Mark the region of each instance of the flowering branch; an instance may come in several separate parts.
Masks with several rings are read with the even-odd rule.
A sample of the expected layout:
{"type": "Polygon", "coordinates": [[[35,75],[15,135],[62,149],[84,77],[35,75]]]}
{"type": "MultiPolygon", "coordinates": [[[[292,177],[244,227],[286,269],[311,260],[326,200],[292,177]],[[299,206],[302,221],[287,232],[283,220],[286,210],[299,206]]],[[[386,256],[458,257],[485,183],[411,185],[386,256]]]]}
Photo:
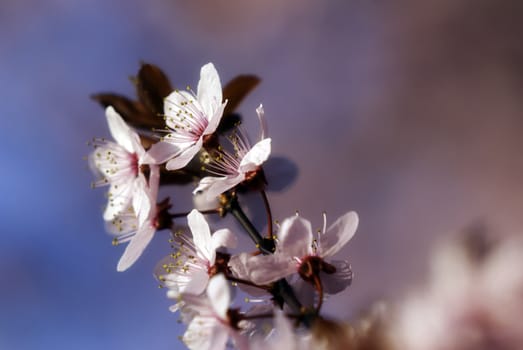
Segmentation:
{"type": "MultiPolygon", "coordinates": [[[[239,76],[222,89],[220,78],[213,63],[202,66],[196,91],[173,89],[165,74],[156,66],[144,64],[134,80],[139,101],[133,101],[116,94],[99,94],[92,97],[105,107],[109,128],[114,141],[99,140],[94,143],[95,149],[89,158],[90,165],[98,176],[96,186],[109,185],[108,201],[103,217],[116,244],[129,242],[117,267],[118,272],[125,270],[137,261],[158,230],[169,229],[173,235],[170,241],[173,252],[159,261],[154,273],[162,286],[168,289],[167,296],[176,302],[170,309],[180,313],[188,328],[182,339],[190,349],[224,349],[229,338],[238,349],[250,348],[247,333],[256,331],[254,319],[273,318],[276,330],[285,334],[293,330],[286,317],[279,309],[287,309],[296,321],[309,330],[322,320],[320,313],[325,295],[342,292],[352,282],[352,269],[346,260],[330,260],[353,236],[358,224],[357,214],[349,211],[327,229],[325,214],[323,230],[314,236],[309,221],[298,216],[287,218],[279,225],[277,237],[274,231],[272,213],[266,190],[267,183],[262,166],[271,154],[271,140],[267,135],[264,107],[260,105],[255,111],[260,123],[260,139],[252,145],[246,133],[239,124],[241,117],[234,110],[242,99],[260,82],[255,76],[239,76]],[[196,207],[206,209],[170,214],[170,197],[158,203],[158,187],[168,184],[187,185],[199,181],[194,191],[196,207]],[[258,249],[257,254],[242,252],[233,255],[229,250],[238,248],[236,234],[226,227],[212,232],[204,214],[217,214],[223,217],[228,213],[233,216],[258,249]],[[238,192],[259,192],[262,198],[267,219],[267,235],[260,234],[239,203],[238,192]],[[231,307],[232,297],[229,287],[230,282],[258,297],[263,306],[245,311],[231,307]],[[173,219],[186,218],[189,231],[176,229],[173,219]],[[315,296],[319,298],[316,307],[312,301],[315,296]]],[[[292,348],[304,348],[295,336],[286,336],[293,341],[292,348]]],[[[258,342],[253,341],[253,350],[258,342]]]]}

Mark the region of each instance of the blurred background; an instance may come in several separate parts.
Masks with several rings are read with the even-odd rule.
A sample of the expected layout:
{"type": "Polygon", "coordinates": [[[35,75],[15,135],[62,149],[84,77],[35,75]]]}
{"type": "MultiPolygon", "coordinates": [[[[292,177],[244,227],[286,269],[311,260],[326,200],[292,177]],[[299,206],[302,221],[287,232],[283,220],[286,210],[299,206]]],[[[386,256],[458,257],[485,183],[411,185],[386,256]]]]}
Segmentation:
{"type": "MultiPolygon", "coordinates": [[[[350,259],[356,276],[350,289],[326,302],[325,313],[350,321],[375,300],[394,300],[413,283],[423,279],[427,269],[427,256],[435,242],[478,222],[496,235],[519,235],[523,222],[523,137],[523,3],[519,1],[455,0],[413,1],[321,1],[297,0],[232,1],[117,0],[113,1],[3,0],[0,4],[0,164],[0,235],[0,349],[183,349],[178,337],[185,329],[167,309],[170,304],[152,276],[153,265],[169,250],[165,235],[158,235],[141,260],[125,273],[116,273],[116,264],[124,247],[112,247],[101,218],[104,190],[90,190],[92,176],[83,157],[91,151],[85,143],[93,137],[109,137],[102,108],[88,98],[91,93],[112,91],[135,97],[127,76],[136,74],[140,60],[156,64],[167,72],[175,86],[197,85],[200,66],[212,60],[224,83],[242,72],[259,75],[264,81],[239,107],[250,135],[258,135],[255,106],[264,103],[274,155],[290,159],[298,169],[297,179],[282,191],[269,192],[275,218],[281,220],[297,211],[321,228],[324,209],[330,222],[350,209],[360,214],[360,226],[354,239],[338,256],[350,259]]],[[[181,208],[191,207],[183,192],[172,200],[181,208]]],[[[278,176],[277,168],[268,172],[269,182],[278,176]]]]}

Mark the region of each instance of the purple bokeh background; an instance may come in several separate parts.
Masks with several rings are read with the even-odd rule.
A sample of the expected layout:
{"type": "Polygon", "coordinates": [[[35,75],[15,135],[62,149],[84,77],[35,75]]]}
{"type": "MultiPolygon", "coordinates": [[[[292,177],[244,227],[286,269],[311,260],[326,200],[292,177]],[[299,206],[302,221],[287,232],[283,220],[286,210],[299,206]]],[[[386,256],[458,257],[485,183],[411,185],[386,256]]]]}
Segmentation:
{"type": "Polygon", "coordinates": [[[350,290],[327,301],[325,313],[350,321],[374,300],[396,298],[412,282],[423,277],[430,248],[437,239],[479,222],[497,234],[521,234],[523,202],[523,138],[523,40],[523,5],[517,1],[498,3],[484,0],[398,1],[393,4],[376,1],[198,1],[134,0],[69,2],[64,0],[32,1],[3,0],[0,6],[0,113],[1,164],[0,199],[0,349],[170,349],[182,347],[177,337],[184,330],[167,308],[169,302],[152,277],[152,267],[169,250],[164,238],[157,238],[141,260],[126,273],[116,273],[115,266],[122,250],[112,247],[102,223],[103,191],[90,189],[91,175],[83,158],[90,150],[85,143],[93,137],[108,136],[102,109],[87,97],[94,92],[112,91],[134,96],[127,76],[135,74],[141,60],[161,65],[177,85],[196,84],[200,65],[212,60],[224,82],[243,72],[260,75],[264,81],[241,106],[247,130],[255,136],[258,132],[254,109],[261,101],[265,107],[274,154],[289,158],[300,169],[296,181],[284,191],[269,193],[275,218],[280,220],[298,211],[319,227],[324,209],[331,221],[351,208],[360,214],[361,225],[351,244],[339,255],[349,258],[357,275],[350,290]]]}

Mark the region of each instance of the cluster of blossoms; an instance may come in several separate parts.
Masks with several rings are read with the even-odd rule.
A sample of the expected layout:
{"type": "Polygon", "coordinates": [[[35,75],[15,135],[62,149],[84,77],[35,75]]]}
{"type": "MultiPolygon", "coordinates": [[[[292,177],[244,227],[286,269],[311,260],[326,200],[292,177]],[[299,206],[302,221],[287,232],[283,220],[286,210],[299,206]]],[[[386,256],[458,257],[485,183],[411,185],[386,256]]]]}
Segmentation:
{"type": "Polygon", "coordinates": [[[261,126],[260,138],[253,146],[240,124],[241,118],[234,110],[240,102],[259,81],[256,77],[247,75],[239,76],[223,88],[215,67],[210,63],[202,66],[196,91],[173,89],[165,74],[154,65],[143,64],[135,80],[139,100],[133,101],[117,94],[100,94],[92,97],[104,106],[108,125],[113,140],[97,139],[93,140],[94,150],[87,159],[98,178],[92,185],[109,187],[103,218],[115,245],[128,243],[117,265],[117,271],[124,271],[134,264],[158,231],[166,230],[174,252],[159,262],[154,272],[174,304],[170,310],[180,313],[188,328],[181,339],[191,349],[224,349],[229,343],[240,349],[255,349],[275,345],[299,349],[313,348],[312,330],[324,321],[320,314],[324,297],[344,291],[352,282],[352,271],[348,261],[332,259],[354,235],[358,225],[358,215],[349,211],[328,227],[324,213],[322,229],[314,233],[310,222],[296,214],[274,225],[266,191],[267,183],[263,167],[271,152],[271,140],[267,135],[264,111],[262,104],[255,111],[261,126]],[[169,198],[159,201],[158,194],[161,185],[194,185],[193,194],[205,203],[187,213],[173,213],[169,198]],[[246,192],[258,192],[266,210],[267,228],[263,235],[252,223],[240,204],[240,196],[246,192]],[[242,252],[237,250],[237,233],[230,229],[211,230],[205,215],[232,215],[254,243],[242,252]],[[238,307],[233,305],[231,285],[237,286],[260,301],[238,307]],[[186,222],[189,229],[182,229],[186,222]]]}
{"type": "Polygon", "coordinates": [[[351,283],[353,275],[349,261],[333,259],[354,235],[358,225],[358,215],[349,211],[328,226],[325,213],[322,228],[315,233],[309,221],[297,215],[291,216],[274,225],[266,191],[267,183],[263,166],[271,154],[271,140],[268,136],[262,104],[255,111],[261,126],[259,141],[252,145],[240,124],[241,116],[234,112],[239,103],[260,82],[256,76],[240,75],[222,88],[219,76],[211,62],[202,67],[196,91],[174,89],[163,72],[153,65],[143,64],[135,78],[138,100],[134,101],[120,95],[108,93],[92,96],[104,106],[109,129],[113,140],[94,139],[89,163],[98,178],[92,186],[109,186],[103,218],[115,245],[127,244],[116,268],[123,272],[135,263],[158,231],[167,231],[172,252],[157,264],[154,274],[173,302],[171,311],[179,313],[187,328],[181,339],[191,349],[225,349],[228,345],[240,349],[257,350],[272,346],[289,349],[420,349],[440,350],[461,349],[521,349],[523,344],[523,330],[520,320],[523,310],[523,276],[519,268],[523,262],[523,243],[521,239],[507,240],[496,245],[475,234],[464,244],[451,243],[439,250],[434,259],[429,284],[391,308],[380,304],[353,326],[321,317],[321,310],[325,297],[344,291],[351,283]],[[173,213],[170,198],[158,200],[159,188],[165,185],[193,186],[195,209],[181,213],[173,213]],[[245,192],[258,192],[266,210],[267,224],[263,233],[257,229],[239,203],[245,192]],[[242,228],[236,232],[228,228],[212,231],[207,220],[208,215],[233,216],[242,228]],[[232,286],[240,288],[254,303],[234,303],[232,286]],[[242,251],[238,246],[238,233],[248,234],[253,244],[242,251]]]}

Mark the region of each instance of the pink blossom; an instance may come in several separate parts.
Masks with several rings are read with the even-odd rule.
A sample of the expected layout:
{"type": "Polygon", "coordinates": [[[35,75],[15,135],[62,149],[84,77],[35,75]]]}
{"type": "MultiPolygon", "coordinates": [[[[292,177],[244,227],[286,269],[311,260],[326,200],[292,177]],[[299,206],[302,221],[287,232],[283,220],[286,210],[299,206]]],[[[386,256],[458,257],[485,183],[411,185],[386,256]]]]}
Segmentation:
{"type": "Polygon", "coordinates": [[[166,166],[167,170],[175,170],[185,167],[201,148],[205,137],[215,132],[221,119],[226,103],[222,101],[222,88],[218,74],[213,64],[209,63],[201,68],[200,78],[196,95],[191,91],[183,91],[175,90],[165,100],[164,106],[165,120],[168,133],[157,143],[153,145],[147,154],[147,162],[158,164],[167,162],[166,166]]]}

